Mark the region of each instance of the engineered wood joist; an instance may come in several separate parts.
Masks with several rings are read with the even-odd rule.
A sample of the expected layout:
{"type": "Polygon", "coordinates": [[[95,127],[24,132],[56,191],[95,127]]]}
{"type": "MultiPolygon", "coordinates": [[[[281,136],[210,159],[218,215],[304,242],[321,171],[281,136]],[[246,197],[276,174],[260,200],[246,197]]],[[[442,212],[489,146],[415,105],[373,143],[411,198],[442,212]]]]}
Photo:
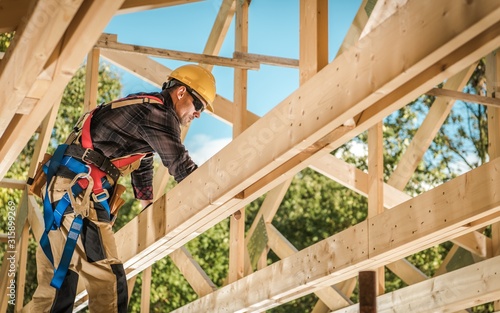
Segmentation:
{"type": "Polygon", "coordinates": [[[284,174],[278,175],[260,185],[258,181],[288,160],[307,150],[339,126],[348,118],[363,113],[355,129],[335,137],[330,143],[336,146],[373,125],[384,117],[495,48],[499,43],[497,22],[500,11],[499,5],[488,1],[473,2],[466,7],[454,6],[452,1],[440,1],[440,8],[423,1],[409,3],[359,42],[355,47],[340,56],[252,126],[186,179],[178,185],[163,199],[158,200],[153,207],[143,212],[117,233],[117,242],[127,242],[127,247],[119,246],[121,257],[126,266],[138,270],[165,256],[173,250],[234,212],[241,201],[234,197],[253,184],[255,192],[264,192],[265,186],[269,187],[284,174]],[[394,38],[401,38],[396,47],[400,58],[405,61],[402,69],[394,55],[384,53],[386,45],[394,44],[394,38]],[[378,62],[373,70],[380,74],[376,78],[360,74],[371,65],[376,55],[378,62]],[[415,38],[426,38],[426,44],[414,47],[415,38]],[[194,191],[193,197],[185,199],[183,190],[194,191]],[[446,30],[438,36],[432,36],[437,28],[446,30]],[[403,18],[408,28],[399,29],[403,18]],[[443,18],[441,11],[448,12],[443,18]],[[467,18],[463,18],[465,10],[467,18]]]}
{"type": "Polygon", "coordinates": [[[225,310],[235,312],[263,311],[316,290],[342,281],[355,276],[362,270],[371,270],[465,233],[500,220],[500,195],[491,192],[490,187],[500,181],[500,173],[498,169],[500,158],[493,161],[405,202],[393,209],[377,215],[296,253],[232,284],[222,288],[173,312],[188,312],[225,310]],[[252,290],[251,294],[244,291],[252,290]]]}

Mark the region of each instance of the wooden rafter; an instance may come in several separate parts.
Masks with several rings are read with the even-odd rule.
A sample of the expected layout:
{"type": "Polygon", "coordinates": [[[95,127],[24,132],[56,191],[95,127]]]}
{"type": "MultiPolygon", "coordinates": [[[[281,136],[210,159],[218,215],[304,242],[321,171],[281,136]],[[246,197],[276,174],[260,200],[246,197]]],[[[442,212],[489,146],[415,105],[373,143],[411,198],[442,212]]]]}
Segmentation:
{"type": "MultiPolygon", "coordinates": [[[[492,169],[500,165],[500,158],[442,185],[396,207],[358,224],[298,252],[292,256],[277,262],[255,273],[179,309],[173,312],[190,312],[202,310],[221,310],[236,311],[245,308],[262,311],[312,292],[318,288],[334,284],[355,276],[361,270],[371,269],[386,264],[444,241],[500,220],[500,198],[492,195],[485,187],[491,182],[500,180],[500,174],[492,169]],[[302,268],[300,272],[294,271],[296,267],[302,268]],[[252,293],[245,293],[244,290],[252,290],[252,293]],[[445,198],[449,201],[437,201],[445,198]]],[[[495,285],[491,290],[500,291],[500,285],[495,285]]]]}
{"type": "MultiPolygon", "coordinates": [[[[493,35],[496,31],[494,15],[498,13],[498,8],[487,7],[493,4],[485,2],[474,8],[479,12],[470,20],[456,19],[454,29],[465,31],[468,25],[475,24],[474,31],[476,38],[471,38],[471,32],[460,41],[455,39],[446,43],[446,35],[435,39],[434,44],[426,45],[427,50],[414,54],[410,44],[405,42],[398,43],[399,51],[408,51],[407,59],[408,69],[403,76],[397,69],[379,64],[387,70],[378,83],[386,90],[395,90],[382,99],[383,93],[373,91],[373,81],[367,94],[355,94],[361,99],[355,100],[337,94],[340,105],[321,111],[328,127],[322,131],[321,121],[314,112],[308,114],[311,125],[306,117],[301,118],[301,122],[290,123],[290,131],[276,133],[269,145],[273,146],[275,155],[280,155],[277,151],[283,151],[283,158],[268,160],[258,159],[247,169],[242,169],[229,181],[227,166],[237,166],[238,162],[231,151],[247,144],[246,132],[238,137],[215,157],[172,190],[165,202],[157,201],[152,209],[148,209],[117,233],[120,243],[126,237],[129,244],[127,249],[120,249],[123,260],[127,260],[126,265],[138,269],[169,253],[171,249],[191,238],[196,229],[200,232],[213,225],[232,212],[236,206],[240,206],[241,199],[233,198],[241,189],[254,190],[248,197],[269,184],[254,184],[250,189],[251,182],[264,173],[273,176],[272,167],[278,165],[298,151],[307,151],[308,145],[314,144],[346,118],[367,108],[352,133],[358,133],[409,101],[449,75],[459,71],[462,67],[490,51],[498,44],[498,38],[493,35]],[[194,195],[191,199],[181,199],[179,190],[184,188],[206,192],[194,195]],[[441,72],[441,66],[431,66],[446,56],[447,72],[441,72]],[[136,227],[137,223],[141,225],[150,225],[156,231],[142,234],[141,229],[136,227]],[[286,154],[290,133],[295,142],[292,154],[286,154]],[[444,55],[438,50],[433,54],[431,49],[446,46],[450,54],[444,55]],[[214,177],[218,176],[217,180],[207,182],[206,177],[214,177]],[[170,221],[167,229],[166,224],[159,222],[166,218],[170,221]],[[293,132],[293,128],[300,129],[300,134],[293,132]],[[130,246],[130,243],[138,239],[142,240],[130,246]],[[206,187],[193,188],[199,183],[206,187]],[[169,208],[165,215],[165,207],[169,208]],[[175,207],[168,204],[176,203],[175,207]],[[412,82],[412,77],[418,78],[412,82]],[[397,79],[389,75],[396,75],[397,79]]],[[[350,50],[311,79],[311,84],[306,84],[252,126],[264,130],[272,124],[275,129],[277,121],[296,117],[283,114],[293,102],[294,110],[301,112],[300,106],[318,102],[314,98],[314,94],[321,94],[323,99],[338,93],[324,85],[325,90],[320,90],[322,85],[316,83],[328,81],[335,85],[335,77],[340,76],[349,83],[348,77],[357,73],[339,73],[344,69],[342,62],[356,60],[360,62],[372,62],[369,58],[365,61],[362,57],[362,50],[350,50]],[[307,87],[316,89],[316,93],[310,93],[307,87]]],[[[403,13],[390,18],[384,24],[399,23],[398,17],[408,18],[403,12],[419,12],[420,17],[404,21],[410,26],[412,21],[417,22],[418,18],[427,17],[429,21],[428,31],[438,26],[441,20],[429,18],[433,16],[424,3],[418,4],[412,3],[401,9],[403,13]]],[[[361,41],[359,47],[371,46],[371,51],[377,55],[375,47],[365,42],[371,40],[371,36],[378,36],[377,47],[383,48],[384,43],[380,41],[381,36],[376,29],[361,41]]],[[[337,146],[349,135],[349,132],[334,133],[332,138],[322,139],[330,141],[332,149],[337,146]]],[[[452,6],[448,9],[448,14],[462,14],[452,6]]],[[[397,27],[384,26],[381,31],[397,30],[397,27]]],[[[280,172],[276,172],[274,182],[285,176],[280,172]]],[[[425,28],[418,28],[418,36],[425,36],[425,28]]],[[[381,60],[392,63],[392,56],[388,56],[384,59],[381,52],[381,60]]],[[[391,34],[385,38],[391,41],[395,34],[391,34]]],[[[361,81],[356,81],[358,91],[363,89],[359,85],[361,81]]],[[[322,148],[321,143],[315,149],[322,148]]],[[[242,156],[241,161],[247,161],[242,156]]]]}

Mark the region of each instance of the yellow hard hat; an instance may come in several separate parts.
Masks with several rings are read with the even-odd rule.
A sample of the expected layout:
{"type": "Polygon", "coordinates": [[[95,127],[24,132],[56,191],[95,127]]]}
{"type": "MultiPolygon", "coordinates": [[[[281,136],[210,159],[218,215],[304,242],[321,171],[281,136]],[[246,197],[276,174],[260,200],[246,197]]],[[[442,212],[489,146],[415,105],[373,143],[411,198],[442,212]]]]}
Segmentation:
{"type": "Polygon", "coordinates": [[[212,104],[215,98],[216,90],[215,79],[211,72],[203,67],[198,65],[191,64],[187,65],[181,66],[173,71],[172,72],[169,77],[171,79],[175,79],[186,85],[196,92],[195,93],[202,97],[207,104],[207,109],[212,112],[214,112],[212,104]]]}

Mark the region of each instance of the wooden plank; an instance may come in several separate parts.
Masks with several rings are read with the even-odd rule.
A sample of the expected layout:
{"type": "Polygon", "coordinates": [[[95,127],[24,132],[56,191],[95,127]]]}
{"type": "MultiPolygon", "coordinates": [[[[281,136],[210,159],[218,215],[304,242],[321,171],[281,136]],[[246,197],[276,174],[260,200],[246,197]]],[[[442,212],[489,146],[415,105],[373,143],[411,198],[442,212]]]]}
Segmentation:
{"type": "MultiPolygon", "coordinates": [[[[222,46],[224,40],[228,31],[236,9],[236,0],[223,0],[222,2],[215,21],[204,49],[203,53],[206,54],[218,55],[222,46]]],[[[212,64],[205,64],[201,63],[201,65],[210,71],[214,68],[212,64]]]]}
{"type": "Polygon", "coordinates": [[[5,178],[1,180],[0,181],[0,188],[20,189],[24,189],[26,185],[26,183],[25,181],[9,178],[5,178]]]}
{"type": "Polygon", "coordinates": [[[173,312],[192,312],[216,310],[239,311],[250,307],[254,310],[265,310],[321,287],[327,286],[357,275],[357,271],[378,267],[442,242],[500,219],[500,195],[491,192],[489,186],[500,183],[500,172],[495,170],[500,164],[499,158],[418,196],[394,208],[358,224],[300,251],[293,255],[236,282],[220,289],[173,312]],[[245,292],[252,289],[252,293],[245,292]]]}
{"type": "Polygon", "coordinates": [[[99,69],[99,63],[100,53],[99,49],[92,49],[87,56],[86,70],[85,81],[85,90],[84,97],[83,112],[89,112],[97,106],[98,91],[99,69]]]}
{"type": "MultiPolygon", "coordinates": [[[[231,283],[243,277],[245,273],[245,252],[246,248],[245,241],[245,211],[243,206],[230,217],[229,267],[227,281],[231,283]]],[[[247,110],[248,73],[246,69],[234,68],[234,98],[233,121],[233,138],[238,137],[246,128],[246,123],[245,119],[247,110]]],[[[239,1],[236,5],[235,30],[235,51],[248,52],[248,21],[249,1],[239,1]]]]}
{"type": "Polygon", "coordinates": [[[471,94],[458,91],[451,90],[439,88],[433,88],[425,94],[439,97],[441,96],[451,98],[455,100],[459,100],[497,107],[500,107],[500,99],[471,94]]]}
{"type": "MultiPolygon", "coordinates": [[[[270,239],[270,247],[276,254],[280,259],[284,259],[293,255],[299,251],[270,223],[267,228],[270,239]]],[[[341,288],[333,288],[329,286],[325,288],[317,290],[315,293],[321,301],[323,303],[331,310],[332,310],[344,307],[352,303],[348,297],[344,293],[337,291],[341,288]]]]}
{"type": "Polygon", "coordinates": [[[185,247],[181,247],[173,252],[169,255],[174,263],[189,283],[198,296],[201,297],[211,293],[217,289],[217,287],[194,259],[190,253],[185,247]]]}
{"type": "Polygon", "coordinates": [[[281,57],[262,55],[263,54],[247,53],[236,51],[233,54],[233,58],[238,59],[245,59],[257,62],[260,64],[264,64],[268,65],[285,67],[292,68],[299,68],[299,60],[281,57]]]}
{"type": "Polygon", "coordinates": [[[403,280],[406,284],[410,285],[418,283],[428,279],[428,277],[411,263],[405,259],[404,259],[391,263],[387,264],[386,267],[403,280]]]}
{"type": "Polygon", "coordinates": [[[142,274],[141,298],[141,312],[150,312],[150,306],[151,284],[151,275],[152,269],[153,268],[149,267],[143,271],[142,274]]]}
{"type": "MultiPolygon", "coordinates": [[[[146,56],[139,55],[133,56],[114,51],[106,51],[101,51],[101,56],[118,66],[126,70],[132,74],[156,86],[160,87],[167,77],[172,71],[160,63],[153,60],[146,56]]],[[[215,114],[208,113],[226,123],[231,124],[233,123],[233,114],[232,114],[234,105],[233,102],[217,94],[214,102],[215,114]]],[[[254,123],[260,117],[249,111],[247,111],[246,122],[248,127],[254,123]]]]}
{"type": "Polygon", "coordinates": [[[161,8],[169,6],[179,5],[193,3],[198,2],[203,0],[125,0],[120,8],[117,12],[119,14],[126,14],[136,12],[161,8]]]}
{"type": "MultiPolygon", "coordinates": [[[[383,137],[382,122],[379,122],[368,130],[368,170],[368,216],[369,218],[381,213],[384,211],[384,201],[383,197],[384,187],[383,177],[384,173],[383,150],[383,137]]],[[[374,295],[379,295],[385,293],[385,267],[381,267],[374,270],[373,278],[374,282],[374,295]]],[[[366,290],[364,291],[371,295],[371,293],[366,290]]],[[[371,298],[370,297],[365,295],[365,297],[371,298]]]]}
{"type": "Polygon", "coordinates": [[[328,2],[324,0],[300,0],[300,23],[299,27],[300,43],[299,58],[300,62],[299,69],[299,81],[302,84],[328,64],[328,2]]]}
{"type": "MultiPolygon", "coordinates": [[[[203,230],[231,214],[233,207],[240,200],[231,200],[241,189],[262,177],[260,182],[251,187],[256,192],[268,187],[277,180],[284,177],[283,172],[270,170],[293,156],[310,157],[310,151],[303,156],[297,151],[308,151],[312,147],[316,148],[316,140],[330,143],[330,148],[346,141],[347,132],[334,139],[322,137],[348,117],[364,111],[354,132],[363,131],[391,112],[405,104],[449,75],[453,75],[480,55],[486,53],[498,45],[496,33],[500,28],[490,25],[496,22],[497,8],[488,7],[492,3],[481,3],[476,9],[486,15],[482,21],[452,18],[457,24],[451,37],[432,37],[434,44],[424,46],[424,51],[415,49],[403,41],[409,40],[407,28],[398,47],[403,55],[408,49],[407,62],[425,57],[425,61],[415,63],[415,68],[408,68],[403,74],[390,66],[385,67],[377,81],[383,85],[385,91],[374,91],[373,81],[365,81],[370,87],[364,90],[361,86],[363,81],[346,79],[349,75],[356,76],[352,68],[343,68],[340,64],[346,60],[351,61],[357,57],[359,62],[373,63],[372,57],[362,58],[358,50],[345,53],[311,79],[311,83],[307,83],[251,127],[257,127],[255,132],[245,132],[171,191],[166,202],[169,224],[161,223],[155,228],[156,233],[143,236],[139,248],[135,243],[122,250],[122,259],[127,260],[128,267],[138,261],[141,267],[171,252],[171,248],[196,236],[197,230],[203,230]],[[271,160],[256,156],[264,147],[262,143],[250,141],[248,137],[262,136],[263,132],[274,131],[266,144],[273,147],[271,160]],[[337,81],[333,77],[342,78],[343,82],[355,82],[358,89],[367,93],[340,94],[336,97],[338,90],[330,88],[331,84],[336,85],[337,81]],[[198,191],[188,199],[181,199],[179,191],[185,188],[198,191]],[[448,68],[444,73],[441,65],[434,63],[445,55],[448,68]],[[324,99],[333,96],[338,104],[329,107],[327,100],[319,101],[318,96],[324,99]],[[455,36],[472,23],[475,27],[467,31],[467,36],[455,36]],[[236,167],[239,161],[251,165],[247,168],[236,167]],[[455,51],[446,55],[442,53],[443,45],[447,51],[455,51]],[[288,112],[304,112],[299,117],[288,112]],[[452,41],[445,43],[441,41],[453,37],[452,41]],[[471,34],[477,34],[478,38],[470,39],[471,34]],[[439,50],[435,53],[430,53],[433,47],[439,50]],[[423,66],[427,62],[434,65],[429,67],[423,66]],[[388,90],[395,90],[383,98],[388,90]],[[418,74],[418,80],[409,79],[418,74]],[[400,79],[392,79],[390,75],[395,75],[400,79]],[[231,184],[226,183],[232,175],[231,184]],[[207,182],[207,176],[214,179],[207,182]],[[325,86],[319,82],[329,82],[325,86]],[[307,88],[315,88],[313,93],[307,88]],[[241,156],[235,159],[234,154],[241,156]],[[249,152],[241,155],[241,151],[249,152]],[[199,188],[193,186],[200,184],[199,188]]],[[[406,25],[423,18],[428,20],[427,31],[432,32],[442,21],[440,16],[436,16],[423,2],[409,4],[403,9],[404,14],[398,14],[386,21],[399,25],[398,17],[404,16],[406,25]],[[409,11],[420,13],[409,19],[406,15],[409,11]]],[[[158,224],[158,220],[148,216],[147,210],[122,229],[124,234],[128,230],[127,236],[137,237],[135,223],[158,224]]],[[[383,50],[385,46],[379,38],[386,38],[375,31],[359,43],[363,46],[362,41],[377,38],[377,47],[383,50]]],[[[448,7],[449,3],[442,3],[452,16],[461,15],[464,8],[448,7]]],[[[375,46],[370,46],[370,52],[383,57],[389,64],[395,57],[377,53],[375,46]]],[[[392,33],[398,27],[382,27],[383,31],[389,31],[388,40],[392,42],[396,35],[392,33]]],[[[425,28],[420,27],[414,36],[425,36],[425,28]]],[[[161,211],[153,208],[160,219],[166,218],[161,211]]],[[[478,11],[475,19],[481,19],[478,11]]],[[[319,144],[319,150],[325,146],[319,144]]]]}
{"type": "Polygon", "coordinates": [[[72,1],[71,3],[62,3],[56,0],[39,0],[31,13],[29,18],[17,31],[15,36],[0,65],[0,137],[5,131],[25,96],[41,71],[55,48],[61,39],[72,18],[76,13],[83,0],[72,1]],[[24,71],[18,71],[21,65],[24,71]],[[39,38],[45,38],[45,40],[39,40],[39,38]]]}
{"type": "Polygon", "coordinates": [[[253,61],[215,56],[207,54],[200,54],[188,52],[144,46],[132,45],[108,41],[102,41],[98,40],[95,47],[104,50],[112,50],[119,51],[123,53],[140,54],[144,55],[189,62],[194,62],[229,67],[248,69],[256,70],[260,68],[259,64],[253,61]]]}
{"type": "MultiPolygon", "coordinates": [[[[22,19],[28,12],[30,5],[30,0],[2,0],[2,6],[0,6],[0,33],[11,32],[17,28],[22,19]]],[[[122,14],[154,9],[170,6],[193,3],[201,1],[202,0],[126,0],[118,11],[117,13],[122,14]]]]}
{"type": "Polygon", "coordinates": [[[21,18],[28,14],[28,10],[30,7],[30,0],[2,0],[0,8],[0,33],[5,33],[14,31],[17,27],[20,22],[21,22],[21,18]]]}
{"type": "MultiPolygon", "coordinates": [[[[365,196],[368,196],[368,175],[354,166],[336,158],[332,155],[328,154],[322,158],[314,161],[310,167],[326,176],[347,187],[365,196]]],[[[491,239],[478,232],[473,232],[452,240],[456,244],[476,255],[483,258],[491,256],[491,239]]],[[[385,183],[383,189],[384,190],[383,205],[388,209],[400,204],[412,198],[404,192],[397,189],[385,183]]]]}
{"type": "MultiPolygon", "coordinates": [[[[26,219],[23,227],[22,225],[22,233],[18,249],[18,271],[16,277],[17,278],[16,285],[16,299],[15,310],[16,312],[21,310],[24,304],[24,294],[26,278],[28,250],[29,238],[29,225],[26,219]]],[[[17,226],[20,227],[21,225],[17,226]]]]}
{"type": "MultiPolygon", "coordinates": [[[[475,264],[399,290],[377,297],[377,312],[412,312],[416,313],[423,312],[455,312],[458,310],[471,307],[492,301],[500,297],[500,257],[496,257],[475,264]]],[[[354,305],[350,307],[336,311],[334,313],[352,313],[359,312],[359,305],[354,305]]]]}
{"type": "MultiPolygon", "coordinates": [[[[54,78],[45,91],[44,95],[33,109],[31,113],[14,119],[8,129],[8,135],[4,134],[0,140],[0,178],[4,178],[3,177],[31,137],[40,123],[40,117],[45,116],[55,101],[61,94],[74,73],[80,65],[86,54],[99,37],[105,27],[115,11],[121,4],[123,0],[114,1],[109,0],[94,2],[85,2],[81,7],[71,24],[67,28],[62,45],[60,50],[56,51],[57,55],[55,63],[54,78]]],[[[0,90],[5,91],[0,83],[0,90]]],[[[30,51],[29,54],[31,58],[33,51],[30,51]]]]}

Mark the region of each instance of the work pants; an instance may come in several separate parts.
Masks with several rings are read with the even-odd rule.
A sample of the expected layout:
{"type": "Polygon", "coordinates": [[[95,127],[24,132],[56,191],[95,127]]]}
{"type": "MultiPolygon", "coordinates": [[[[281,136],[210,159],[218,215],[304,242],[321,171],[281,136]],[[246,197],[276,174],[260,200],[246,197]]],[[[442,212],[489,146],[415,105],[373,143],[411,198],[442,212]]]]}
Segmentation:
{"type": "MultiPolygon", "coordinates": [[[[38,286],[33,297],[33,305],[30,312],[72,312],[78,285],[79,277],[83,282],[88,294],[90,312],[126,312],[128,301],[127,281],[123,266],[118,257],[114,236],[107,212],[99,203],[93,203],[88,217],[84,218],[81,232],[66,276],[60,289],[58,290],[50,285],[54,272],[54,268],[40,246],[37,249],[36,257],[37,263],[37,274],[38,286]]],[[[61,258],[68,233],[75,215],[70,213],[64,216],[60,228],[49,232],[49,238],[56,268],[61,258]]],[[[58,201],[64,194],[71,179],[56,177],[54,183],[50,188],[49,195],[52,202],[58,201]]]]}

